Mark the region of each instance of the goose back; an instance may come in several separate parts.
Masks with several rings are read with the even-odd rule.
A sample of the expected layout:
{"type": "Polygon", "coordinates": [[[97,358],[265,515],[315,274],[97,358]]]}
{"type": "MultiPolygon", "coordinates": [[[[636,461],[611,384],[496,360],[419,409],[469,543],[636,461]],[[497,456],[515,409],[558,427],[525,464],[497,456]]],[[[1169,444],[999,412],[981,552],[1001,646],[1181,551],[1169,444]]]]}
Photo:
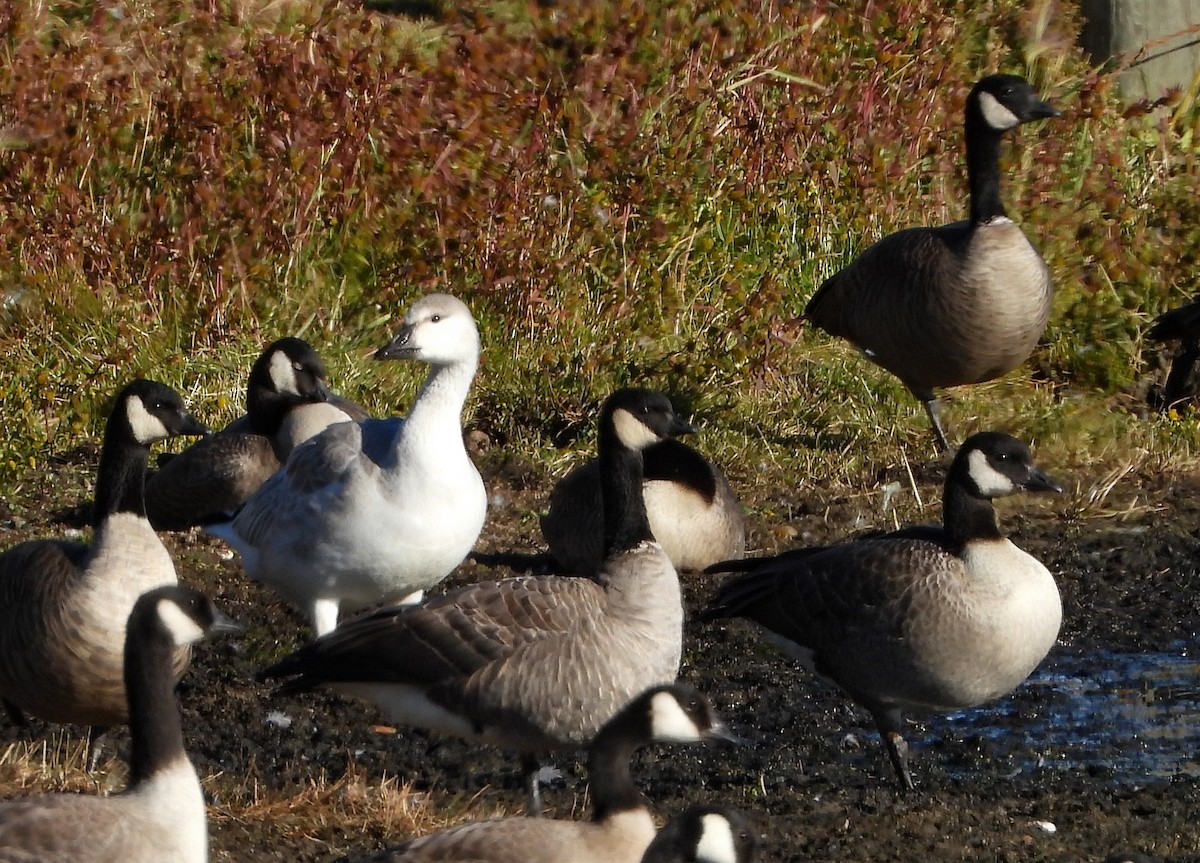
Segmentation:
{"type": "Polygon", "coordinates": [[[894,373],[914,392],[992,380],[1020,366],[1031,355],[1048,321],[1054,296],[1050,270],[1019,227],[1007,218],[977,227],[966,221],[936,228],[912,228],[889,235],[864,251],[854,264],[829,278],[810,301],[805,315],[821,328],[862,348],[874,362],[894,373]]]}

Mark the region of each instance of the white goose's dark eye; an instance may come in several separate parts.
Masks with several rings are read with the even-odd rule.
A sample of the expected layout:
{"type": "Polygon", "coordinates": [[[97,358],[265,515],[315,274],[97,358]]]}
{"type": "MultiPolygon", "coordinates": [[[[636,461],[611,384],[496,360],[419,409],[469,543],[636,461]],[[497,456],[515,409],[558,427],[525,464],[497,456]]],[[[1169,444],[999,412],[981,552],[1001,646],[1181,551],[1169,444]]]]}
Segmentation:
{"type": "Polygon", "coordinates": [[[436,323],[440,321],[441,320],[441,316],[436,314],[431,317],[431,322],[436,323]]]}

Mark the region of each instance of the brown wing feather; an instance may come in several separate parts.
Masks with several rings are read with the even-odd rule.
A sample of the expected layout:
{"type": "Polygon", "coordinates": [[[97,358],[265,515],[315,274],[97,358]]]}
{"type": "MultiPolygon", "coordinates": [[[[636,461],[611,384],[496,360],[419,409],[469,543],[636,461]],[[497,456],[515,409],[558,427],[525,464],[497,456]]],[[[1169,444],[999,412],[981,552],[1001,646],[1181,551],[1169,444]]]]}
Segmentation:
{"type": "Polygon", "coordinates": [[[970,223],[960,222],[936,228],[910,228],[886,236],[865,250],[845,268],[827,279],[809,301],[804,312],[807,317],[830,334],[846,338],[866,350],[875,350],[874,342],[886,333],[905,332],[914,326],[921,326],[939,300],[934,286],[945,280],[959,267],[970,223]]]}
{"type": "Polygon", "coordinates": [[[146,510],[152,524],[158,530],[182,530],[236,509],[281,467],[268,438],[254,433],[230,433],[226,431],[202,440],[165,463],[146,483],[146,510]]]}
{"type": "Polygon", "coordinates": [[[736,576],[722,584],[703,616],[708,620],[734,616],[748,619],[798,645],[816,650],[819,664],[820,651],[855,639],[868,632],[873,639],[900,639],[914,587],[914,573],[928,573],[930,578],[962,565],[938,543],[909,538],[886,536],[829,547],[788,553],[776,561],[768,560],[752,572],[736,576]]]}
{"type": "Polygon", "coordinates": [[[489,663],[510,655],[518,646],[569,631],[581,616],[595,614],[603,603],[603,589],[591,580],[543,576],[532,576],[476,584],[411,608],[387,609],[344,622],[335,630],[261,673],[267,678],[301,674],[301,678],[285,686],[286,691],[296,691],[334,682],[398,682],[424,685],[471,675],[489,663]]]}

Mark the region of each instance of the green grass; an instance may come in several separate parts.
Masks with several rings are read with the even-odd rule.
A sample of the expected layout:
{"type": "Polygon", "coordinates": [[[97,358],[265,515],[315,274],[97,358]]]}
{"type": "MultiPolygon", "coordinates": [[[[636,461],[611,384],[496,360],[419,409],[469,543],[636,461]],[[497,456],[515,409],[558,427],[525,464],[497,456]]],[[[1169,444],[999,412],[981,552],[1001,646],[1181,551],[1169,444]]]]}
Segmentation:
{"type": "Polygon", "coordinates": [[[667,389],[704,424],[703,444],[753,484],[763,473],[868,486],[879,465],[935,459],[922,411],[895,380],[797,319],[817,284],[880,235],[903,226],[962,218],[961,108],[970,82],[993,69],[1025,74],[1065,112],[1062,119],[1019,130],[1006,149],[1005,201],[1048,258],[1059,290],[1054,318],[1030,367],[994,384],[957,391],[946,411],[953,435],[997,427],[1036,441],[1048,464],[1112,466],[1128,458],[1191,461],[1198,441],[1196,419],[1144,419],[1134,388],[1155,371],[1143,360],[1145,322],[1195,289],[1200,243],[1195,92],[1146,117],[1127,117],[1110,77],[1089,66],[1073,42],[1078,21],[1062,3],[974,2],[953,13],[931,0],[843,8],[708,0],[642,3],[628,10],[580,2],[545,8],[499,2],[434,22],[393,18],[327,1],[218,3],[216,12],[135,2],[119,19],[89,0],[63,0],[17,8],[0,21],[2,120],[0,124],[0,412],[0,494],[53,454],[97,436],[111,393],[138,374],[178,386],[200,417],[218,426],[239,412],[246,369],[263,344],[284,333],[303,335],[325,355],[335,387],[382,413],[406,408],[420,371],[367,363],[414,297],[435,289],[462,295],[480,318],[486,353],[467,421],[522,456],[556,466],[558,445],[590,436],[596,405],[613,386],[633,382],[667,389]]]}

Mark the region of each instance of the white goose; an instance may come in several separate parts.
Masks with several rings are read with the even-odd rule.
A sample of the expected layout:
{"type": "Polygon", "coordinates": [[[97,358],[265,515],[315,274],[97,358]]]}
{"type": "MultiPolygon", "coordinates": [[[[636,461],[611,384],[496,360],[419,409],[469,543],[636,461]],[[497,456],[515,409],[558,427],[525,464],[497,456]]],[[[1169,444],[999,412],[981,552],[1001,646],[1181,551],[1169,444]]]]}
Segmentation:
{"type": "Polygon", "coordinates": [[[318,636],[336,628],[339,612],[402,599],[440,582],[469,553],[483,526],[487,499],[482,480],[463,445],[460,415],[478,364],[480,341],[474,320],[466,305],[450,295],[432,294],[412,305],[396,338],[376,353],[376,359],[415,359],[432,367],[406,419],[336,424],[293,451],[284,469],[269,479],[230,521],[207,528],[239,551],[250,576],[271,586],[307,612],[318,636]]]}

